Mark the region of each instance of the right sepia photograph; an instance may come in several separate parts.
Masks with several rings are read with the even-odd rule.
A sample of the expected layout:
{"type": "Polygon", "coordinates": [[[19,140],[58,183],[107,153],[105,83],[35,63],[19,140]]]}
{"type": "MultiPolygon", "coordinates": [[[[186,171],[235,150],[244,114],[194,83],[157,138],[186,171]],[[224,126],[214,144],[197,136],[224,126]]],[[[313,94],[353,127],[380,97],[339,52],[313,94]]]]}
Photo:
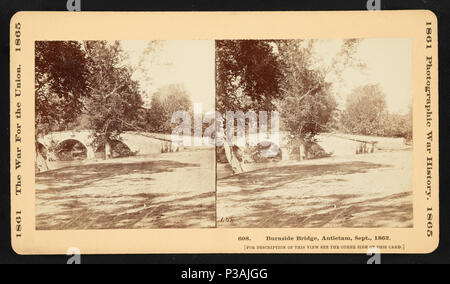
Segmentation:
{"type": "Polygon", "coordinates": [[[361,39],[221,40],[215,42],[216,63],[216,111],[221,114],[223,127],[218,129],[216,148],[217,174],[217,227],[222,228],[413,228],[413,218],[412,40],[405,38],[369,38],[361,39]]]}

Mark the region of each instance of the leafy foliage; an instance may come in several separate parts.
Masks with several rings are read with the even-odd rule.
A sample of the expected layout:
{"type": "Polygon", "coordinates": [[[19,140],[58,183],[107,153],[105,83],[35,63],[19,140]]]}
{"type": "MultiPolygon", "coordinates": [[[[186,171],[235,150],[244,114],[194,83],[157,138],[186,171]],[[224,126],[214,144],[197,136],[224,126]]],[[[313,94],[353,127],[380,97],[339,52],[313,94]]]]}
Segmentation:
{"type": "Polygon", "coordinates": [[[138,82],[132,79],[132,70],[128,67],[122,65],[123,59],[123,53],[119,42],[112,43],[105,41],[88,41],[83,43],[88,57],[89,76],[87,83],[89,91],[89,95],[85,102],[86,109],[89,114],[90,127],[93,131],[94,141],[99,146],[109,143],[113,140],[119,140],[121,132],[138,129],[139,110],[143,105],[138,82]]]}
{"type": "Polygon", "coordinates": [[[192,113],[193,105],[187,92],[182,85],[174,84],[176,85],[169,85],[159,89],[156,93],[153,94],[151,102],[151,108],[147,112],[147,130],[151,132],[162,133],[171,133],[172,131],[171,119],[173,114],[178,111],[186,111],[192,113]]]}
{"type": "Polygon", "coordinates": [[[37,41],[35,44],[35,112],[36,134],[41,135],[53,130],[59,130],[65,127],[69,122],[73,122],[82,111],[83,103],[82,98],[87,96],[87,79],[89,75],[86,55],[79,42],[71,41],[37,41]]]}
{"type": "Polygon", "coordinates": [[[395,114],[390,114],[385,124],[385,132],[386,136],[395,137],[402,137],[408,140],[408,141],[412,140],[413,131],[412,122],[412,110],[411,107],[407,115],[395,114]]]}
{"type": "Polygon", "coordinates": [[[280,85],[282,78],[281,63],[274,52],[274,45],[272,41],[250,40],[220,40],[216,42],[216,81],[217,103],[217,110],[222,113],[229,111],[240,110],[244,111],[253,110],[253,111],[262,110],[269,111],[275,109],[274,100],[281,97],[280,85]]]}
{"type": "Polygon", "coordinates": [[[384,125],[388,115],[386,96],[378,85],[366,85],[354,89],[351,94],[347,97],[346,108],[342,116],[341,121],[344,128],[348,133],[367,135],[382,136],[386,135],[384,125]]]}
{"type": "Polygon", "coordinates": [[[298,138],[307,139],[312,137],[321,132],[327,131],[327,126],[332,117],[337,104],[330,90],[330,84],[326,82],[324,73],[320,69],[312,67],[311,56],[311,46],[302,47],[299,41],[291,40],[277,41],[280,57],[283,62],[283,78],[282,89],[284,93],[283,99],[279,102],[279,107],[284,128],[292,135],[298,138]]]}
{"type": "Polygon", "coordinates": [[[387,108],[386,97],[379,85],[365,85],[354,89],[347,99],[346,108],[341,117],[341,124],[345,132],[356,134],[379,136],[402,137],[409,140],[412,139],[412,109],[410,108],[409,113],[405,115],[389,113],[387,108]]]}

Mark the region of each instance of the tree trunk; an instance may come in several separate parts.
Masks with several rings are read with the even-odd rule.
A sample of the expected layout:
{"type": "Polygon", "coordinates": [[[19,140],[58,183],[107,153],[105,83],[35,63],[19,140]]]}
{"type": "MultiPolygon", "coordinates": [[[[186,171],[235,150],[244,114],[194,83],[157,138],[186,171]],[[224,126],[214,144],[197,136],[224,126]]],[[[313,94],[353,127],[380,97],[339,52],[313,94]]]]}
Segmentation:
{"type": "Polygon", "coordinates": [[[105,159],[111,159],[112,157],[111,145],[109,141],[108,140],[105,144],[105,159]]]}
{"type": "MultiPolygon", "coordinates": [[[[39,138],[39,131],[37,127],[35,135],[35,149],[36,153],[35,168],[35,172],[39,172],[48,171],[49,169],[47,162],[47,160],[42,154],[39,149],[39,143],[37,142],[39,138]]],[[[49,154],[48,152],[47,155],[49,154]]]]}
{"type": "Polygon", "coordinates": [[[233,172],[233,174],[240,174],[245,172],[243,162],[241,163],[236,156],[232,147],[227,144],[225,141],[223,146],[225,150],[226,157],[228,161],[228,162],[232,168],[233,172]]]}
{"type": "Polygon", "coordinates": [[[41,172],[48,171],[49,169],[47,162],[47,161],[37,148],[36,149],[36,160],[35,164],[36,170],[37,172],[41,172]]]}
{"type": "Polygon", "coordinates": [[[299,151],[299,160],[302,161],[306,159],[306,153],[305,144],[303,140],[303,139],[300,140],[299,151]]]}

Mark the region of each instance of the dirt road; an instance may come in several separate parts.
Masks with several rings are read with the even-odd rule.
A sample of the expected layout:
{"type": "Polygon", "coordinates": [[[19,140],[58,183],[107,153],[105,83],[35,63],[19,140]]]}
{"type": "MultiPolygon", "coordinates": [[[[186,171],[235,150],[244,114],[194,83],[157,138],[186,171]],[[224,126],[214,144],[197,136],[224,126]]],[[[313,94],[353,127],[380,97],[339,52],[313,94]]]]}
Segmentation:
{"type": "Polygon", "coordinates": [[[218,180],[217,206],[219,227],[262,228],[296,228],[335,227],[343,228],[358,227],[372,228],[381,227],[399,227],[413,227],[412,189],[412,151],[383,152],[372,154],[325,159],[302,162],[283,162],[265,165],[267,168],[218,180]]]}
{"type": "Polygon", "coordinates": [[[157,155],[98,161],[89,164],[74,166],[37,174],[36,179],[36,230],[72,230],[105,229],[194,228],[215,227],[215,154],[213,149],[202,149],[183,152],[157,155]]]}
{"type": "MultiPolygon", "coordinates": [[[[219,179],[217,191],[217,217],[219,227],[266,228],[313,227],[412,227],[413,218],[412,197],[412,151],[397,151],[301,162],[284,162],[268,164],[265,168],[239,175],[219,179]]],[[[134,229],[163,228],[201,228],[214,227],[216,212],[214,150],[199,150],[153,156],[125,158],[68,167],[36,175],[36,229],[41,230],[134,229]]],[[[217,176],[225,176],[222,171],[217,176]]]]}

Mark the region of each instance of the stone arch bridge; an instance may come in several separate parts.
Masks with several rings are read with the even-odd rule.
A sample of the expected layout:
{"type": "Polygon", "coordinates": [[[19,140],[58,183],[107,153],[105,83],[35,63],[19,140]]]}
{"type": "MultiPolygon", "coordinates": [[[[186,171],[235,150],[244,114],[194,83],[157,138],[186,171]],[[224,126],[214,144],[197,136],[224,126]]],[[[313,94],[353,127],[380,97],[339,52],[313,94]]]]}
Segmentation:
{"type": "Polygon", "coordinates": [[[400,150],[409,148],[404,138],[382,137],[355,135],[339,133],[323,133],[315,136],[313,141],[308,143],[299,139],[297,145],[289,144],[293,137],[287,132],[278,132],[276,139],[267,138],[259,139],[258,134],[252,136],[246,137],[246,140],[241,140],[241,144],[237,143],[238,139],[234,137],[234,145],[242,145],[235,147],[241,150],[240,154],[235,153],[235,150],[225,148],[225,154],[235,173],[245,172],[246,170],[244,165],[246,161],[253,162],[246,152],[250,139],[261,142],[257,145],[269,145],[270,147],[265,150],[267,155],[271,157],[278,157],[280,154],[282,160],[305,160],[310,159],[312,150],[310,149],[313,144],[317,150],[321,150],[326,156],[347,156],[372,153],[379,150],[400,150]],[[299,147],[295,150],[292,148],[296,146],[299,147]]]}
{"type": "MultiPolygon", "coordinates": [[[[127,146],[131,151],[141,155],[154,154],[170,152],[175,152],[179,150],[175,143],[172,143],[170,135],[134,132],[125,132],[120,135],[120,142],[127,146]]],[[[46,151],[51,153],[52,149],[56,149],[63,143],[69,141],[75,141],[81,143],[86,149],[87,159],[94,159],[96,158],[95,154],[98,149],[93,142],[92,131],[85,130],[87,131],[68,131],[54,132],[39,138],[37,142],[40,144],[40,147],[44,147],[46,151]]]]}

